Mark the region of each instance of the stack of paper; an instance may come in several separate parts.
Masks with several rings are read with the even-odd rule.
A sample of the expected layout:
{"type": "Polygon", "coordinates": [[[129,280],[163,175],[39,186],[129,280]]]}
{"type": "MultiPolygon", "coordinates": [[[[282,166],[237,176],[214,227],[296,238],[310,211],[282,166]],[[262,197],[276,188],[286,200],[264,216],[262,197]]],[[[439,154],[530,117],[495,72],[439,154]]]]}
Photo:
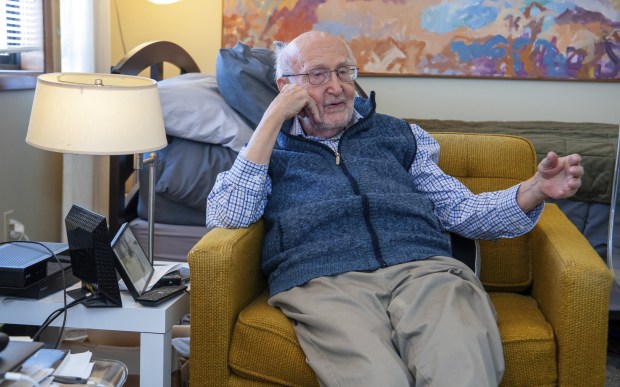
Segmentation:
{"type": "Polygon", "coordinates": [[[94,365],[91,361],[92,355],[91,351],[75,354],[62,350],[52,349],[40,349],[22,365],[20,372],[29,376],[37,382],[43,387],[50,386],[53,382],[74,384],[78,383],[85,384],[92,371],[94,365]]]}
{"type": "MultiPolygon", "coordinates": [[[[154,272],[148,285],[146,290],[150,290],[163,276],[174,271],[179,270],[181,271],[181,273],[187,276],[189,275],[189,268],[188,263],[166,263],[156,262],[153,267],[154,268],[154,272]]],[[[120,291],[128,291],[127,287],[122,279],[118,282],[120,291]]]]}
{"type": "Polygon", "coordinates": [[[92,352],[86,350],[86,352],[75,354],[69,353],[62,362],[56,369],[53,374],[54,376],[71,377],[82,379],[88,379],[92,371],[94,365],[91,361],[92,356],[92,352]]]}
{"type": "Polygon", "coordinates": [[[53,378],[49,377],[66,356],[67,352],[62,350],[52,349],[44,349],[39,350],[27,360],[22,365],[20,372],[29,376],[42,386],[49,386],[53,378]]]}

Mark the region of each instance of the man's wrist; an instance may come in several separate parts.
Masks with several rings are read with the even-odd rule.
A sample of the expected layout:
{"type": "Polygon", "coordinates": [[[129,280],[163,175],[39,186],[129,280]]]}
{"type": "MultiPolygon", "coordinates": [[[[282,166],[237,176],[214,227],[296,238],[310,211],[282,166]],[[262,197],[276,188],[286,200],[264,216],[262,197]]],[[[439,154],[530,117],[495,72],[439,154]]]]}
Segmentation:
{"type": "Polygon", "coordinates": [[[522,210],[526,213],[532,210],[546,199],[549,198],[543,192],[540,186],[540,177],[537,172],[533,177],[521,183],[517,192],[517,203],[522,210]]]}

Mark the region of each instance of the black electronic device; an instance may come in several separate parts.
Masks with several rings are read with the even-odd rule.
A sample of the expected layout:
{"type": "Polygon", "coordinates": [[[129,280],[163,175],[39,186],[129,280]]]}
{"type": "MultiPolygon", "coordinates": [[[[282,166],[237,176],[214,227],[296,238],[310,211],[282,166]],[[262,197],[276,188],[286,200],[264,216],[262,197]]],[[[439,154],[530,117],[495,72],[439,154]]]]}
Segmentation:
{"type": "Polygon", "coordinates": [[[44,247],[37,243],[14,241],[16,242],[7,243],[0,246],[0,287],[24,288],[29,286],[46,277],[47,273],[47,262],[52,256],[48,248],[56,254],[59,254],[67,250],[67,245],[63,243],[55,243],[41,242],[47,247],[44,247]]]}
{"type": "Polygon", "coordinates": [[[184,291],[188,287],[183,285],[177,286],[168,286],[147,291],[149,283],[155,271],[153,266],[142,249],[127,223],[122,224],[112,242],[112,248],[116,257],[117,268],[127,288],[135,300],[145,306],[155,306],[170,298],[184,291]]]}
{"type": "Polygon", "coordinates": [[[0,286],[0,295],[24,298],[40,299],[58,291],[60,291],[80,281],[73,275],[70,262],[63,260],[69,258],[60,256],[60,264],[54,260],[47,260],[47,276],[25,287],[4,287],[0,286]]]}
{"type": "Polygon", "coordinates": [[[185,268],[181,269],[175,270],[164,275],[153,285],[154,288],[158,287],[169,286],[176,286],[188,284],[190,280],[189,274],[189,270],[185,268]]]}
{"type": "Polygon", "coordinates": [[[84,287],[93,292],[93,297],[89,297],[83,304],[89,307],[121,307],[122,303],[115,264],[115,257],[110,244],[106,218],[99,214],[76,205],[73,205],[65,219],[65,223],[73,275],[82,280],[84,287]]]}

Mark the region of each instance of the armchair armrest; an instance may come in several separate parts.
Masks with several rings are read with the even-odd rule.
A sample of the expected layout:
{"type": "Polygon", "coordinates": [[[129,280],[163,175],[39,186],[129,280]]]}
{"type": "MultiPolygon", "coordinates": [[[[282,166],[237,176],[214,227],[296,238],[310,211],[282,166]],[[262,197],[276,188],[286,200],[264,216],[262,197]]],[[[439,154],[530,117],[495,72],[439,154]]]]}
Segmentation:
{"type": "Polygon", "coordinates": [[[547,204],[538,224],[532,232],[532,295],[537,301],[541,310],[555,332],[558,351],[558,385],[605,385],[605,377],[609,298],[613,278],[611,272],[600,257],[584,237],[555,204],[547,204]],[[586,319],[587,324],[579,324],[586,319]]]}
{"type": "Polygon", "coordinates": [[[229,346],[235,322],[239,313],[264,290],[266,283],[260,268],[262,245],[264,229],[263,222],[259,221],[248,228],[234,229],[216,228],[207,233],[192,249],[188,255],[191,288],[190,295],[191,325],[190,336],[192,351],[191,355],[190,380],[192,384],[218,386],[227,385],[229,376],[228,361],[229,346]]]}

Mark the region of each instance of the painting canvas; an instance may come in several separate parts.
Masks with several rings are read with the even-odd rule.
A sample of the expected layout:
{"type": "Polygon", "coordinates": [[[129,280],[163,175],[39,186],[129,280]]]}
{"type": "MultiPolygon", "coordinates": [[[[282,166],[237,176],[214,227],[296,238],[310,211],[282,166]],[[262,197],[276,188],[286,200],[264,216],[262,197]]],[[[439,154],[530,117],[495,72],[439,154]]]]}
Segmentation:
{"type": "Polygon", "coordinates": [[[610,81],[620,81],[620,0],[331,0],[223,0],[223,47],[233,47],[238,41],[253,47],[273,48],[273,41],[288,41],[303,32],[311,30],[327,31],[341,37],[351,46],[362,74],[405,76],[423,76],[610,81]]]}

